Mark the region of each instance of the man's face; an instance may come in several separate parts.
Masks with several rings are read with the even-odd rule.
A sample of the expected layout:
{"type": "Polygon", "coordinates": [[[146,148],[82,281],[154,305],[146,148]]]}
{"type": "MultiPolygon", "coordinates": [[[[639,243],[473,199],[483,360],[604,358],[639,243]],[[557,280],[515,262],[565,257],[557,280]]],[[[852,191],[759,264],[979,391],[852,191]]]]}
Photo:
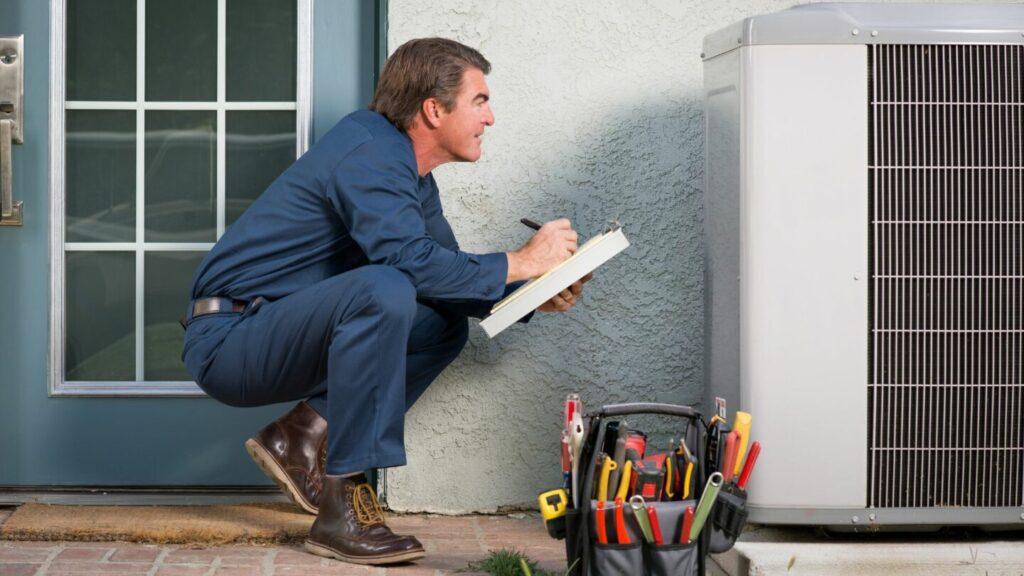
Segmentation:
{"type": "Polygon", "coordinates": [[[441,119],[438,135],[440,144],[448,153],[454,161],[463,161],[474,162],[480,158],[482,136],[486,127],[494,124],[494,117],[489,104],[489,91],[483,72],[471,67],[464,72],[453,110],[445,112],[440,106],[441,119]]]}

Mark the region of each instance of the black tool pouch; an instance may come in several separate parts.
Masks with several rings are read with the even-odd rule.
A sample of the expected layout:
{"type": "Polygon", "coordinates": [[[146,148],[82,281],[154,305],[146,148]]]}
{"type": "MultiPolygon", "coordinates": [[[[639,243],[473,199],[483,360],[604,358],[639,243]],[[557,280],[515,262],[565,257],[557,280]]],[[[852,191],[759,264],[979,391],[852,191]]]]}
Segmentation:
{"type": "MultiPolygon", "coordinates": [[[[710,535],[710,521],[696,541],[681,545],[682,519],[687,506],[695,507],[706,478],[701,462],[703,437],[695,438],[692,443],[695,448],[698,464],[693,473],[693,493],[687,501],[653,501],[646,504],[655,509],[664,540],[662,545],[649,544],[641,533],[632,508],[627,504],[622,509],[624,523],[630,543],[620,543],[615,509],[612,501],[605,502],[604,521],[607,543],[600,543],[596,526],[596,502],[588,497],[594,493],[598,454],[606,445],[606,424],[617,418],[631,414],[657,414],[699,421],[700,413],[690,407],[665,404],[638,403],[605,406],[589,416],[590,426],[581,454],[579,486],[573,486],[577,492],[588,496],[580,507],[568,510],[565,517],[566,550],[571,576],[696,576],[705,572],[704,560],[710,535]]],[[[693,426],[699,436],[702,426],[693,426]]]]}
{"type": "Polygon", "coordinates": [[[648,547],[648,558],[647,563],[649,576],[656,576],[697,575],[697,567],[699,552],[699,543],[695,541],[687,544],[669,544],[648,547]]]}
{"type": "Polygon", "coordinates": [[[744,528],[748,514],[746,491],[738,488],[732,481],[722,486],[711,514],[711,528],[709,552],[714,553],[719,553],[727,551],[732,548],[744,528]]]}
{"type": "Polygon", "coordinates": [[[638,569],[642,571],[644,550],[641,543],[635,542],[631,544],[595,544],[593,548],[593,558],[590,568],[590,574],[594,576],[617,576],[636,575],[638,569]]]}

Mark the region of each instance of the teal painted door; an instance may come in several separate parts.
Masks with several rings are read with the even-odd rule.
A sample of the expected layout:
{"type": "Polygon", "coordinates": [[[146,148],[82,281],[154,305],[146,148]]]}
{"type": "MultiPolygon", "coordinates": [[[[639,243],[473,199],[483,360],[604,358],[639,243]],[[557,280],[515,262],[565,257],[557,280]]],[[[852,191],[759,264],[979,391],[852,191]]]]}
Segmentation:
{"type": "Polygon", "coordinates": [[[0,36],[24,35],[24,143],[13,147],[14,198],[23,202],[23,226],[0,228],[0,487],[91,486],[195,486],[268,484],[241,448],[245,439],[290,407],[285,405],[248,409],[228,408],[198,394],[179,361],[181,331],[174,322],[184,308],[191,270],[220,233],[302,148],[346,113],[368,103],[374,78],[378,1],[247,0],[5,0],[0,3],[0,36]]]}

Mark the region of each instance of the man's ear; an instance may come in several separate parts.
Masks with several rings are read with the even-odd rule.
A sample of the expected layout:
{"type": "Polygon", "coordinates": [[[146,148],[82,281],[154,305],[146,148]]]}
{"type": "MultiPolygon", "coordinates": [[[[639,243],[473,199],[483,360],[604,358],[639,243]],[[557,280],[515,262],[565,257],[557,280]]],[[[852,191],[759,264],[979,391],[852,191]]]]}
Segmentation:
{"type": "Polygon", "coordinates": [[[440,102],[434,98],[426,98],[421,105],[421,114],[426,125],[431,128],[437,128],[440,126],[441,120],[444,110],[440,102]]]}

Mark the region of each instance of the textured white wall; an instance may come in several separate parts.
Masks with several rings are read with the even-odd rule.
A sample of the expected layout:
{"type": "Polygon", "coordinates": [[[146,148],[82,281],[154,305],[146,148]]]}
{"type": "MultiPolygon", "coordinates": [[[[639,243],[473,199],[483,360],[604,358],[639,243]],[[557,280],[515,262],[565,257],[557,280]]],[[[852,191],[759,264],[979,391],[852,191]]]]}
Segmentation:
{"type": "Polygon", "coordinates": [[[703,135],[701,42],[705,35],[745,17],[789,8],[793,0],[568,0],[558,1],[442,0],[428,3],[412,0],[389,0],[389,49],[411,38],[436,35],[452,38],[478,48],[494,65],[488,80],[497,123],[485,135],[483,159],[472,165],[447,165],[435,171],[447,214],[464,249],[481,252],[514,249],[530,234],[517,220],[524,216],[539,220],[568,216],[584,237],[599,231],[607,218],[620,218],[634,246],[604,267],[586,291],[581,307],[565,315],[539,315],[527,326],[515,326],[491,341],[474,325],[467,350],[433,385],[408,415],[406,433],[409,466],[387,472],[388,503],[396,510],[456,512],[494,510],[504,505],[534,504],[537,492],[559,485],[558,436],[564,394],[578,390],[589,404],[644,400],[696,404],[702,397],[703,329],[703,135]]]}
{"type": "Polygon", "coordinates": [[[566,392],[579,391],[588,404],[641,400],[691,403],[700,401],[702,386],[702,223],[703,155],[700,50],[704,34],[750,14],[786,6],[781,2],[735,3],[605,0],[540,1],[454,0],[427,3],[410,0],[389,0],[389,49],[411,38],[436,35],[452,38],[478,48],[494,65],[488,78],[496,124],[485,134],[483,158],[475,164],[446,165],[435,172],[446,211],[464,250],[484,252],[517,248],[531,233],[517,221],[525,216],[539,221],[568,216],[584,238],[601,230],[607,219],[619,217],[633,246],[602,269],[585,291],[581,306],[565,315],[537,314],[528,326],[516,325],[491,341],[474,324],[468,348],[436,382],[407,417],[406,435],[409,466],[387,472],[387,497],[392,509],[454,512],[492,510],[504,505],[534,504],[537,492],[559,485],[558,442],[562,405],[566,392]]]}

